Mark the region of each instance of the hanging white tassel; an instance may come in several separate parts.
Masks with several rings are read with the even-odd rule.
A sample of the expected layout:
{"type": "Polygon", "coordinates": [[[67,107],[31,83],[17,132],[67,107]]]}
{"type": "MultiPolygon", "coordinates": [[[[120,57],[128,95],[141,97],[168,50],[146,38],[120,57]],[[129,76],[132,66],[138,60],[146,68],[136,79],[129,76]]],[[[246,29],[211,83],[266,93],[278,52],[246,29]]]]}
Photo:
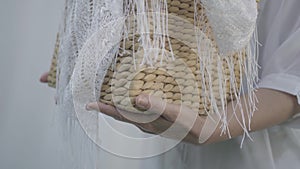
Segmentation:
{"type": "Polygon", "coordinates": [[[231,138],[229,127],[228,129],[230,119],[228,119],[227,110],[228,105],[226,92],[230,92],[230,100],[235,101],[233,112],[234,118],[236,118],[240,126],[244,131],[244,136],[250,137],[249,132],[251,130],[250,125],[253,114],[256,108],[255,104],[257,100],[254,93],[256,83],[258,75],[257,54],[256,52],[257,48],[251,48],[250,39],[254,37],[253,33],[256,25],[257,10],[256,1],[214,0],[195,0],[195,26],[204,21],[204,14],[197,13],[196,6],[201,4],[205,9],[205,16],[209,18],[209,23],[212,28],[218,50],[217,52],[212,42],[204,36],[206,30],[197,29],[196,32],[200,65],[200,69],[202,73],[202,84],[204,96],[205,108],[208,112],[209,118],[207,125],[212,127],[205,127],[206,131],[202,130],[204,134],[201,135],[199,141],[203,143],[209,138],[219,123],[221,124],[221,134],[226,134],[231,138]],[[215,93],[213,87],[217,84],[219,93],[215,93]],[[217,74],[217,80],[212,81],[212,74],[217,74]],[[231,86],[230,91],[226,91],[226,86],[228,82],[231,86]],[[224,71],[227,67],[229,70],[229,78],[224,71]],[[236,70],[240,70],[240,76],[236,77],[236,70]],[[211,67],[216,67],[216,71],[212,70],[211,67]],[[242,100],[248,101],[242,104],[242,100]],[[218,104],[216,98],[220,99],[218,104]]]}
{"type": "MultiPolygon", "coordinates": [[[[144,66],[144,64],[153,66],[156,62],[160,61],[160,62],[169,57],[169,54],[165,53],[166,48],[165,44],[167,43],[170,44],[170,40],[168,36],[168,15],[167,0],[125,0],[125,10],[125,17],[128,18],[125,26],[124,35],[125,33],[124,42],[125,45],[127,40],[128,42],[128,37],[131,36],[133,37],[133,52],[132,52],[135,58],[136,48],[138,51],[143,51],[143,58],[140,64],[144,66]],[[137,41],[139,45],[139,49],[134,45],[137,41]],[[140,38],[136,40],[136,35],[140,38]]],[[[172,57],[174,57],[171,48],[170,52],[172,57]]],[[[125,49],[125,46],[122,47],[125,49]]]]}

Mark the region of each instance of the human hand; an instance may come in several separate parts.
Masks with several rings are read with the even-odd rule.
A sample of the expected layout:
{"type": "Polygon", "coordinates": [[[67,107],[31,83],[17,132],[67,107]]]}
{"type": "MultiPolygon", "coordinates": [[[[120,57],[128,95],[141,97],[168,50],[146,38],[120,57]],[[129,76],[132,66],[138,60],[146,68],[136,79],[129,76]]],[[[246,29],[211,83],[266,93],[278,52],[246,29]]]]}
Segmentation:
{"type": "MultiPolygon", "coordinates": [[[[47,72],[43,73],[40,77],[40,80],[38,80],[42,83],[48,83],[48,76],[49,72],[47,72]]],[[[58,100],[58,99],[55,95],[54,102],[55,100],[55,104],[57,104],[58,100]]]]}
{"type": "Polygon", "coordinates": [[[46,72],[42,74],[40,78],[40,82],[43,83],[48,83],[48,72],[46,72]]]}
{"type": "Polygon", "coordinates": [[[187,107],[173,104],[167,103],[161,99],[150,95],[142,94],[136,98],[135,104],[136,102],[137,107],[148,110],[149,112],[153,112],[157,118],[151,121],[144,122],[140,119],[149,119],[154,116],[143,114],[139,114],[117,109],[115,107],[98,102],[91,103],[87,104],[87,110],[95,110],[112,117],[117,120],[124,122],[133,124],[142,130],[143,132],[160,135],[167,138],[177,139],[181,139],[184,135],[183,140],[192,143],[199,143],[199,139],[201,128],[205,120],[203,117],[198,116],[198,113],[187,107]],[[170,132],[163,132],[170,128],[176,122],[176,129],[170,132]]]}

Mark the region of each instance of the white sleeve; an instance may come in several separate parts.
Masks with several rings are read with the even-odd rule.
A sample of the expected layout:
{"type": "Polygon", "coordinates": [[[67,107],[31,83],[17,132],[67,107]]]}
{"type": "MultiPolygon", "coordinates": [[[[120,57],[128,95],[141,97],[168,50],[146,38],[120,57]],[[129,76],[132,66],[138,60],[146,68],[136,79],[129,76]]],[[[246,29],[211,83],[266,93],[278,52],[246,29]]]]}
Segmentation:
{"type": "MultiPolygon", "coordinates": [[[[287,1],[277,0],[270,0],[268,1],[264,1],[260,9],[261,11],[258,22],[258,29],[259,41],[261,45],[259,53],[259,64],[261,68],[259,73],[260,79],[258,87],[263,88],[269,88],[285,92],[296,96],[300,105],[300,12],[299,8],[300,4],[300,0],[291,0],[287,1]]],[[[297,124],[300,129],[300,118],[297,124]]],[[[296,120],[295,116],[294,120],[296,120]]]]}

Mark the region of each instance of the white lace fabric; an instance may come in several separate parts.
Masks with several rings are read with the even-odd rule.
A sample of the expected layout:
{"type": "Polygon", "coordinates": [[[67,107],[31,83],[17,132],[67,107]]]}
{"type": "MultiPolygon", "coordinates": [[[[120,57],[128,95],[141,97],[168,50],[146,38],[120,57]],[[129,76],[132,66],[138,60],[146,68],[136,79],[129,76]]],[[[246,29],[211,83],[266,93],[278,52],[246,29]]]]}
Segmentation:
{"type": "Polygon", "coordinates": [[[208,15],[210,23],[213,29],[218,46],[220,54],[227,55],[235,51],[238,51],[244,48],[249,42],[253,34],[256,25],[257,11],[257,5],[256,1],[252,0],[244,0],[240,1],[234,0],[201,0],[202,4],[204,5],[208,15]]]}

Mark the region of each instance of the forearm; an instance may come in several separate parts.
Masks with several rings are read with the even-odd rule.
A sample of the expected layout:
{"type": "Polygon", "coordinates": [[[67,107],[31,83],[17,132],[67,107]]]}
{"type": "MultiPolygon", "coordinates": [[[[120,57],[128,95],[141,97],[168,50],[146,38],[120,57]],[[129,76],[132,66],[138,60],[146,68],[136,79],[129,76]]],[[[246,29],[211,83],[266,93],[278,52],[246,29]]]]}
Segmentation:
{"type": "MultiPolygon", "coordinates": [[[[153,112],[164,112],[157,120],[147,123],[140,123],[128,119],[121,114],[117,109],[112,106],[101,103],[94,102],[87,105],[87,110],[96,110],[121,121],[134,124],[144,131],[149,133],[160,134],[165,137],[176,139],[178,139],[176,132],[180,132],[182,130],[183,132],[188,131],[187,135],[184,140],[185,141],[198,144],[206,144],[228,140],[228,139],[242,135],[247,130],[255,131],[267,128],[274,125],[282,123],[292,117],[295,113],[300,112],[300,106],[298,105],[296,97],[286,93],[269,89],[258,89],[256,92],[257,101],[256,106],[257,108],[252,118],[248,119],[248,115],[241,113],[246,111],[246,107],[248,100],[241,100],[241,109],[239,108],[233,111],[237,103],[235,102],[228,103],[227,110],[228,121],[227,122],[227,131],[230,131],[230,135],[222,130],[222,122],[215,117],[213,121],[209,117],[198,116],[198,113],[185,106],[170,104],[163,102],[161,99],[154,96],[145,95],[141,95],[136,98],[136,104],[140,107],[153,112]],[[179,128],[172,133],[162,133],[170,127],[173,123],[177,123],[179,128]],[[251,126],[245,129],[240,126],[251,126]],[[194,122],[192,128],[190,128],[191,122],[194,122]],[[242,125],[238,122],[245,120],[242,125]],[[251,119],[251,124],[248,123],[251,119]]],[[[145,118],[149,115],[142,115],[137,118],[145,118]]],[[[128,114],[132,114],[131,112],[127,112],[128,114]]]]}
{"type": "MultiPolygon", "coordinates": [[[[251,120],[251,124],[250,125],[251,131],[255,131],[264,129],[284,122],[290,118],[296,113],[299,112],[299,106],[296,97],[286,93],[274,90],[268,89],[262,89],[257,89],[256,94],[258,101],[256,104],[257,108],[251,120]]],[[[228,122],[230,134],[232,138],[242,135],[244,131],[237,120],[242,121],[242,117],[241,110],[236,110],[236,117],[234,117],[228,122]]],[[[206,144],[223,141],[230,139],[228,134],[221,134],[221,129],[219,125],[213,133],[205,143],[206,144]]],[[[237,103],[233,102],[233,104],[228,104],[228,117],[231,117],[233,114],[233,106],[237,103]]],[[[244,115],[246,126],[249,126],[249,120],[247,115],[244,115]]],[[[202,121],[198,127],[202,128],[206,119],[198,119],[202,121]]],[[[242,103],[245,103],[248,101],[246,100],[242,100],[242,103]]],[[[245,111],[245,104],[241,105],[245,111]]],[[[199,130],[198,130],[198,132],[204,132],[199,130]]]]}

